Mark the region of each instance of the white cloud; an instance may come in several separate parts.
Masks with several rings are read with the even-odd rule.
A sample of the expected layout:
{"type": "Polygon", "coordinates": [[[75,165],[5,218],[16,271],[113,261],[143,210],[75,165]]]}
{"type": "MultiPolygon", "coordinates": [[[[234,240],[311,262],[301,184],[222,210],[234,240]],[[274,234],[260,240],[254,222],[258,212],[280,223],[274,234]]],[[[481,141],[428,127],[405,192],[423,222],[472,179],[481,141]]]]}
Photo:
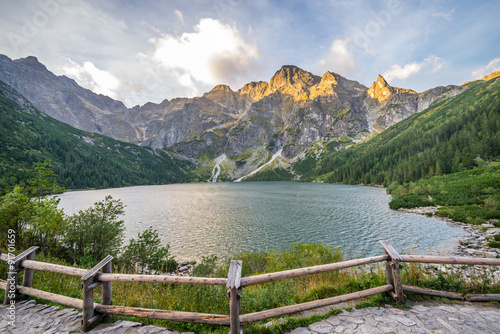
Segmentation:
{"type": "Polygon", "coordinates": [[[325,58],[322,59],[318,62],[317,71],[323,73],[327,71],[331,71],[339,73],[343,75],[347,75],[355,69],[356,65],[355,59],[353,54],[349,51],[348,46],[349,39],[342,40],[337,38],[332,44],[325,58]]]}
{"type": "Polygon", "coordinates": [[[390,82],[395,79],[405,79],[412,75],[417,73],[421,70],[422,66],[421,64],[415,62],[404,65],[402,68],[400,65],[393,65],[390,70],[385,72],[382,76],[389,82],[390,82]]]}
{"type": "Polygon", "coordinates": [[[472,72],[472,75],[474,79],[480,79],[489,74],[492,72],[499,71],[500,69],[500,57],[497,57],[489,62],[488,65],[485,66],[477,70],[472,72]]]}
{"type": "Polygon", "coordinates": [[[413,75],[419,72],[423,69],[426,70],[426,73],[431,74],[435,73],[447,64],[441,58],[431,54],[421,62],[414,62],[404,65],[403,67],[397,64],[392,66],[390,70],[386,71],[382,76],[390,83],[392,80],[397,79],[404,80],[413,75]]]}
{"type": "Polygon", "coordinates": [[[184,18],[182,12],[178,10],[175,10],[174,12],[176,16],[179,20],[180,22],[184,24],[185,22],[184,23],[184,18]]]}
{"type": "Polygon", "coordinates": [[[441,17],[446,20],[451,22],[452,20],[452,15],[455,11],[455,9],[451,9],[448,13],[433,13],[432,16],[437,17],[441,17]]]}
{"type": "Polygon", "coordinates": [[[430,70],[430,74],[432,74],[436,72],[446,65],[446,64],[441,58],[434,55],[430,55],[430,56],[424,59],[423,65],[427,65],[432,66],[432,69],[430,70]]]}
{"type": "Polygon", "coordinates": [[[180,83],[184,85],[196,81],[206,84],[234,84],[251,67],[253,59],[258,59],[259,55],[256,43],[249,43],[244,40],[237,29],[214,19],[204,18],[196,25],[193,33],[184,33],[180,36],[164,34],[149,41],[155,45],[155,52],[149,56],[143,54],[139,56],[152,60],[170,73],[178,78],[180,83]],[[186,75],[190,76],[189,81],[186,75]]]}
{"type": "Polygon", "coordinates": [[[116,92],[120,85],[120,80],[118,79],[109,72],[98,69],[93,63],[88,61],[84,62],[83,66],[69,59],[68,62],[61,69],[64,74],[78,82],[78,84],[85,88],[89,89],[96,93],[106,95],[117,100],[120,96],[116,92]]]}

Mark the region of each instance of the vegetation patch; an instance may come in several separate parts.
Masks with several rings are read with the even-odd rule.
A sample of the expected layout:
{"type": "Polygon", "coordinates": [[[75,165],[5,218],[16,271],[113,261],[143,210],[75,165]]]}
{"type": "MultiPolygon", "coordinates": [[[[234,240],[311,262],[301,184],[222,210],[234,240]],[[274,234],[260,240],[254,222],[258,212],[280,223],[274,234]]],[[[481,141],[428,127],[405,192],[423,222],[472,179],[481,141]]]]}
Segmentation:
{"type": "Polygon", "coordinates": [[[411,208],[434,205],[439,206],[436,216],[447,217],[453,220],[478,225],[492,219],[500,219],[500,163],[494,163],[490,165],[456,173],[424,179],[402,185],[395,182],[386,190],[394,196],[389,204],[392,209],[405,208],[411,208]]]}
{"type": "Polygon", "coordinates": [[[390,202],[389,206],[393,209],[408,208],[423,207],[431,205],[433,203],[426,196],[411,194],[404,194],[403,196],[395,198],[390,202]]]}

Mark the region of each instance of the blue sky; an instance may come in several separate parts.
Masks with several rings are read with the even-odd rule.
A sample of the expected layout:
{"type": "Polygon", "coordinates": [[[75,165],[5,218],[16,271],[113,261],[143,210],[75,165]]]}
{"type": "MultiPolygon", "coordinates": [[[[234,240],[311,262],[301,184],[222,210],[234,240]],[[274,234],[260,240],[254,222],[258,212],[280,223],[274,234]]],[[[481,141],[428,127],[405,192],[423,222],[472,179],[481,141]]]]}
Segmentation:
{"type": "Polygon", "coordinates": [[[328,70],[370,86],[380,73],[394,86],[413,89],[420,92],[439,85],[460,84],[483,76],[500,68],[500,1],[429,1],[371,0],[293,1],[238,0],[180,1],[90,1],[46,0],[26,1],[0,0],[0,52],[14,59],[34,55],[56,75],[67,75],[86,88],[122,100],[130,107],[150,101],[158,103],[167,98],[200,96],[217,84],[228,84],[234,91],[251,81],[268,81],[282,65],[296,65],[321,77],[328,70]]]}

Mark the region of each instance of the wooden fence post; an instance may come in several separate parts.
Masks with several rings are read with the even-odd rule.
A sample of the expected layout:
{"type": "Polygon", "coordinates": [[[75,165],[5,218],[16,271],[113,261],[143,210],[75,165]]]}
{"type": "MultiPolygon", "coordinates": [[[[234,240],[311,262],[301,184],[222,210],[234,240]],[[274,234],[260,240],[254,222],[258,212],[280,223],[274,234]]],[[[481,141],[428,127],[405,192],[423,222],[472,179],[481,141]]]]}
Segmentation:
{"type": "Polygon", "coordinates": [[[238,334],[243,333],[240,322],[241,306],[241,281],[242,261],[232,260],[230,265],[226,287],[228,288],[228,297],[230,301],[230,334],[238,334]]]}
{"type": "Polygon", "coordinates": [[[111,282],[96,282],[96,277],[100,269],[106,270],[110,271],[112,256],[109,255],[90,270],[82,277],[83,285],[82,283],[83,295],[83,317],[82,321],[83,331],[89,331],[92,325],[97,321],[103,317],[103,315],[96,315],[94,308],[94,288],[95,288],[101,285],[109,285],[109,289],[103,287],[102,296],[106,298],[106,302],[111,303],[111,282]]]}
{"type": "MultiPolygon", "coordinates": [[[[29,260],[34,259],[35,251],[40,247],[36,246],[32,246],[27,250],[23,252],[18,255],[13,259],[8,260],[8,270],[7,285],[4,300],[4,305],[10,304],[12,300],[17,300],[20,296],[17,290],[17,285],[19,272],[23,271],[24,268],[21,265],[21,263],[27,256],[29,260]]],[[[32,286],[33,270],[31,269],[27,269],[24,276],[23,281],[23,286],[32,286]]]]}
{"type": "Polygon", "coordinates": [[[405,299],[405,297],[403,293],[401,277],[400,273],[401,265],[398,261],[393,261],[392,264],[393,273],[394,281],[394,291],[396,295],[396,299],[395,299],[397,303],[403,303],[405,299]]]}
{"type": "MultiPolygon", "coordinates": [[[[392,285],[394,288],[394,279],[392,267],[392,261],[389,259],[385,261],[385,269],[386,279],[386,283],[392,285]]],[[[391,294],[394,299],[395,297],[394,291],[390,291],[390,295],[391,294]]]]}
{"type": "Polygon", "coordinates": [[[393,285],[394,291],[390,293],[397,303],[402,303],[405,299],[403,292],[400,270],[401,266],[399,262],[403,260],[401,256],[393,247],[389,242],[385,240],[381,240],[380,242],[384,250],[384,253],[390,256],[391,261],[386,261],[385,266],[386,276],[386,280],[387,284],[393,285]]]}
{"type": "MultiPolygon", "coordinates": [[[[103,282],[102,287],[102,300],[101,304],[104,305],[112,305],[112,283],[111,281],[109,282],[103,282]]],[[[112,262],[111,260],[106,264],[104,265],[102,269],[102,273],[111,273],[112,271],[112,262]]]]}
{"type": "MultiPolygon", "coordinates": [[[[28,269],[24,269],[23,284],[24,287],[29,287],[31,288],[33,284],[33,269],[26,268],[28,269]]],[[[26,257],[27,260],[34,260],[35,258],[35,252],[38,247],[34,248],[32,250],[26,257]]]]}
{"type": "Polygon", "coordinates": [[[94,276],[86,277],[82,277],[83,282],[82,286],[83,292],[83,317],[82,321],[83,331],[85,332],[89,331],[93,321],[91,321],[94,317],[94,299],[93,288],[90,287],[94,282],[94,276]]]}

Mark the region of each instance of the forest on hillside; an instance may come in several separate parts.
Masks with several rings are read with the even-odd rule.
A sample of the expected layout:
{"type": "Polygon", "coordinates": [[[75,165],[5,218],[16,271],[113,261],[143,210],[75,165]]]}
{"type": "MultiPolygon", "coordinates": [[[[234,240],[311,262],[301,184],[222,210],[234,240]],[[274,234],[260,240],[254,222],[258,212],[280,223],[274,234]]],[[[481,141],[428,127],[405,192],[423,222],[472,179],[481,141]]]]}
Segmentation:
{"type": "Polygon", "coordinates": [[[190,163],[175,158],[165,150],[156,150],[118,141],[104,136],[79,130],[56,120],[33,108],[30,112],[23,110],[20,106],[0,92],[0,170],[0,194],[31,177],[27,171],[33,168],[39,163],[49,160],[54,171],[58,176],[58,183],[68,189],[107,188],[146,184],[161,184],[190,181],[192,177],[189,171],[193,168],[190,163]]]}

